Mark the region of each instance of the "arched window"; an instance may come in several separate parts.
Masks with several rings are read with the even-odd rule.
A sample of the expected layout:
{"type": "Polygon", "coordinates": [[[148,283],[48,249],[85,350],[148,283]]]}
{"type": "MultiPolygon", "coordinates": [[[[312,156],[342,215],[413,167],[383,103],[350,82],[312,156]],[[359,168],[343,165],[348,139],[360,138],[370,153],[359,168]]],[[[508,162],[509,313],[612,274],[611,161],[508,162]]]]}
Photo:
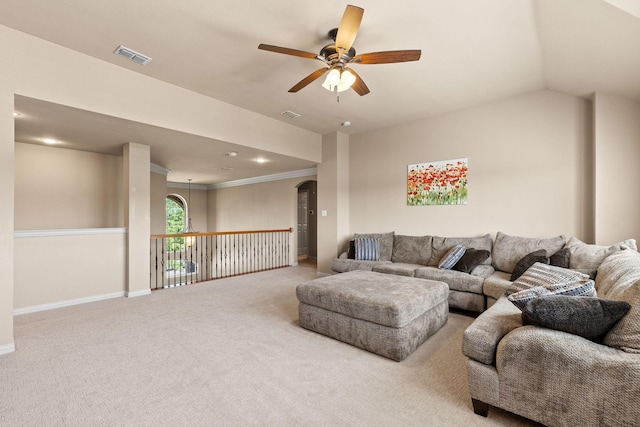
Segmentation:
{"type": "Polygon", "coordinates": [[[184,232],[187,227],[187,209],[188,209],[186,201],[180,196],[175,194],[171,194],[166,197],[166,234],[175,234],[184,232]]]}

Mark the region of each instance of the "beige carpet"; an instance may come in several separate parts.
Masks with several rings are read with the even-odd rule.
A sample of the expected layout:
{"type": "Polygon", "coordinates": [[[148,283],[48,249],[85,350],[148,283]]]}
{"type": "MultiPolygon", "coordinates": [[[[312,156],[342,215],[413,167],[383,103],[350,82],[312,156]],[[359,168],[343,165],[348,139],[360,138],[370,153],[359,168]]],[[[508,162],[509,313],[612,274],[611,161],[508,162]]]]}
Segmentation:
{"type": "Polygon", "coordinates": [[[403,362],[395,362],[300,328],[297,324],[297,302],[294,289],[298,283],[317,277],[313,268],[299,266],[155,292],[149,296],[129,299],[121,298],[15,317],[16,352],[0,357],[0,426],[72,425],[77,426],[182,426],[205,425],[244,426],[462,426],[535,425],[528,421],[491,407],[488,419],[473,415],[467,390],[465,360],[460,351],[462,332],[474,319],[451,313],[448,324],[403,362]]]}

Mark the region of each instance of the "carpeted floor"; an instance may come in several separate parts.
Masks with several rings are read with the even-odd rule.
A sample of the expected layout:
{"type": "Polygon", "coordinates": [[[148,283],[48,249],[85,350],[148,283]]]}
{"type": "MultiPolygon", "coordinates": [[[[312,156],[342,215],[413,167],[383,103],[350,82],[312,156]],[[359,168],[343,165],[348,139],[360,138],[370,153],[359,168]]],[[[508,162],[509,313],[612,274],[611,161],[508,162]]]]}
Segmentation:
{"type": "Polygon", "coordinates": [[[16,352],[0,357],[0,426],[196,426],[201,425],[248,426],[531,426],[537,424],[491,407],[488,419],[474,415],[467,390],[465,360],[460,350],[463,331],[474,319],[452,312],[446,325],[403,362],[395,362],[298,327],[295,285],[317,277],[313,267],[303,263],[299,266],[154,292],[149,296],[129,299],[121,298],[19,316],[15,318],[16,352]]]}

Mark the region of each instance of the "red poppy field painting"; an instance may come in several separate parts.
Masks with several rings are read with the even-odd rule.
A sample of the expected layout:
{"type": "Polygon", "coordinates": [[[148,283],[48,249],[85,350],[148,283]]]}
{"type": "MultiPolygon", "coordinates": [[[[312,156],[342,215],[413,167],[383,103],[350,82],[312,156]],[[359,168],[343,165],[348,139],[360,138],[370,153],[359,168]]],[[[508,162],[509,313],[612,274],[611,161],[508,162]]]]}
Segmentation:
{"type": "Polygon", "coordinates": [[[466,158],[460,159],[410,165],[408,165],[407,196],[407,205],[412,206],[439,205],[458,205],[467,203],[467,168],[468,162],[466,158]]]}

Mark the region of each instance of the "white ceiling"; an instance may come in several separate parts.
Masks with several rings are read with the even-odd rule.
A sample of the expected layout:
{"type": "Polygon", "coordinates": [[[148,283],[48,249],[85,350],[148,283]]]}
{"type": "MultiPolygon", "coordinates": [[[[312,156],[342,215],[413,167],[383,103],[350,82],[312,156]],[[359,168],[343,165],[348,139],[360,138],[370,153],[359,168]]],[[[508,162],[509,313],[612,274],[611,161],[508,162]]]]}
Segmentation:
{"type": "MultiPolygon", "coordinates": [[[[354,46],[358,53],[402,49],[422,49],[422,57],[419,62],[353,66],[372,91],[362,98],[352,91],[342,93],[337,103],[335,95],[322,88],[320,79],[293,95],[288,89],[323,64],[318,61],[257,50],[259,42],[317,53],[328,42],[327,31],[337,26],[347,3],[342,1],[275,0],[270,2],[251,0],[192,0],[181,2],[173,0],[65,0],[1,0],[0,5],[0,24],[13,28],[121,66],[318,133],[336,132],[358,133],[452,111],[544,88],[587,97],[597,90],[640,100],[640,0],[360,0],[365,12],[354,46]],[[154,58],[147,66],[141,66],[112,54],[120,44],[154,58]],[[280,114],[287,109],[303,115],[289,120],[280,114]],[[353,123],[350,128],[339,127],[345,119],[353,123]]],[[[210,167],[186,162],[192,170],[183,171],[183,165],[168,165],[169,153],[153,161],[178,173],[202,173],[202,183],[224,182],[210,167]]],[[[286,158],[279,170],[309,167],[286,158]]],[[[37,136],[23,124],[18,135],[17,139],[37,136]]],[[[109,126],[100,126],[101,139],[110,140],[109,126]]],[[[261,174],[247,171],[233,177],[261,174]]],[[[36,108],[37,100],[22,100],[36,108]]],[[[54,106],[43,102],[41,109],[54,106]]]]}

